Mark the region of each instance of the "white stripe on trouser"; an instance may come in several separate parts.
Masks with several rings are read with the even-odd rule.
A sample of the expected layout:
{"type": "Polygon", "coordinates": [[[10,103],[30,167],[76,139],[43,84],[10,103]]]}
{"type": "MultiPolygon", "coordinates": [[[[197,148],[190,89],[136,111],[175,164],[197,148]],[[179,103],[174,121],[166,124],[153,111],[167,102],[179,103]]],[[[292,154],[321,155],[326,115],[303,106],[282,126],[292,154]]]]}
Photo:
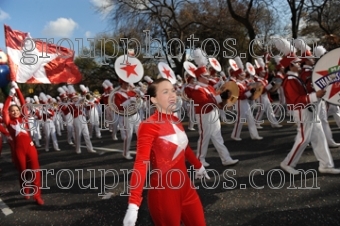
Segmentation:
{"type": "Polygon", "coordinates": [[[276,125],[278,124],[278,122],[273,111],[273,109],[268,97],[268,95],[269,94],[265,93],[261,95],[257,102],[260,104],[261,104],[262,107],[258,107],[258,111],[255,118],[256,118],[256,121],[261,121],[263,117],[264,112],[266,112],[267,117],[270,123],[276,125]]]}
{"type": "Polygon", "coordinates": [[[128,155],[130,149],[132,137],[133,137],[133,132],[135,131],[137,133],[140,122],[141,122],[140,117],[138,113],[135,114],[130,116],[126,116],[120,115],[119,118],[119,126],[122,140],[124,141],[123,154],[124,156],[128,155]]]}
{"type": "Polygon", "coordinates": [[[49,148],[49,143],[51,137],[53,145],[53,146],[55,150],[58,149],[59,149],[58,144],[57,138],[56,135],[56,130],[54,122],[50,119],[48,119],[44,122],[43,129],[44,127],[45,141],[45,150],[48,150],[49,148]]]}
{"type": "Polygon", "coordinates": [[[294,167],[296,166],[301,156],[307,145],[311,142],[312,147],[317,160],[318,160],[321,167],[334,167],[333,159],[330,153],[326,139],[320,122],[312,122],[315,121],[321,121],[316,113],[316,119],[313,119],[313,113],[305,109],[300,110],[296,110],[292,111],[294,118],[297,123],[297,133],[293,147],[283,162],[287,165],[294,167]]]}
{"type": "Polygon", "coordinates": [[[211,139],[213,144],[219,155],[222,161],[222,162],[226,162],[232,160],[232,159],[227,148],[224,144],[223,138],[221,134],[221,122],[220,124],[218,109],[215,109],[210,112],[206,114],[196,114],[196,118],[198,122],[199,130],[199,136],[197,148],[197,155],[200,161],[205,161],[206,156],[210,139],[211,139]]]}
{"type": "Polygon", "coordinates": [[[81,143],[81,135],[83,135],[87,149],[88,151],[93,150],[93,148],[89,135],[88,127],[87,124],[86,119],[83,115],[79,115],[79,116],[73,119],[74,130],[75,134],[75,141],[76,151],[81,151],[80,145],[81,143]]]}
{"type": "Polygon", "coordinates": [[[240,138],[240,136],[242,129],[244,123],[247,122],[248,128],[250,135],[251,138],[259,137],[255,122],[249,103],[247,99],[243,100],[239,100],[236,102],[237,116],[236,122],[235,122],[233,131],[232,132],[232,136],[236,138],[240,138]]]}

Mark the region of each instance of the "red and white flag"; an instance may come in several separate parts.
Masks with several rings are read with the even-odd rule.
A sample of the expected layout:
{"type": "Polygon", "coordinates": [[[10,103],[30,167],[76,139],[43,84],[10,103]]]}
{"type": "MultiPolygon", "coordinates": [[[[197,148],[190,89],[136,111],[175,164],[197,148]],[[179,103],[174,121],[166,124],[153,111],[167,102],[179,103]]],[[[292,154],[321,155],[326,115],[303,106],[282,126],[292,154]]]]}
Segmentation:
{"type": "Polygon", "coordinates": [[[16,30],[12,30],[9,26],[4,25],[5,33],[5,39],[8,57],[8,64],[10,68],[10,79],[19,83],[34,83],[57,84],[61,83],[76,84],[82,80],[82,76],[73,61],[74,55],[74,51],[67,48],[44,42],[41,40],[36,40],[31,38],[29,33],[16,30]]]}

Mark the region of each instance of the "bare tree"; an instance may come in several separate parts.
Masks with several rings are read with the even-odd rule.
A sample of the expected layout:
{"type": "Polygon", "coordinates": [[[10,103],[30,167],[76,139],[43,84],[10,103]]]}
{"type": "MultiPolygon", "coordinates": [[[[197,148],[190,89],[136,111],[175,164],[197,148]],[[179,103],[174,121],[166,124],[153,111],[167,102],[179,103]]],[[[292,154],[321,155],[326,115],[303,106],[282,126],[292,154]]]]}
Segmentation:
{"type": "Polygon", "coordinates": [[[291,12],[291,22],[292,36],[295,40],[298,36],[300,21],[302,17],[302,13],[304,9],[305,0],[287,0],[287,2],[290,8],[291,12]]]}

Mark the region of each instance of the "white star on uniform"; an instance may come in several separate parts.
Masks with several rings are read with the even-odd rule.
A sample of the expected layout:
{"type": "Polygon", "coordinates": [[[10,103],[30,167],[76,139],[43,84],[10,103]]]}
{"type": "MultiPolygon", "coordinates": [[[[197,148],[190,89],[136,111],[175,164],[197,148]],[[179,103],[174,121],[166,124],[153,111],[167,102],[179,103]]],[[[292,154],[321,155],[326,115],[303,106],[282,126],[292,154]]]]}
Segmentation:
{"type": "Polygon", "coordinates": [[[24,128],[23,130],[24,124],[20,124],[17,120],[17,123],[15,125],[11,125],[11,126],[16,132],[15,136],[17,136],[20,132],[27,133],[27,132],[24,128]]]}
{"type": "Polygon", "coordinates": [[[188,139],[185,132],[181,130],[174,124],[172,124],[172,125],[174,129],[175,133],[170,135],[162,136],[160,138],[170,142],[177,145],[177,148],[173,156],[172,160],[174,160],[180,153],[182,151],[187,147],[188,143],[188,139]]]}

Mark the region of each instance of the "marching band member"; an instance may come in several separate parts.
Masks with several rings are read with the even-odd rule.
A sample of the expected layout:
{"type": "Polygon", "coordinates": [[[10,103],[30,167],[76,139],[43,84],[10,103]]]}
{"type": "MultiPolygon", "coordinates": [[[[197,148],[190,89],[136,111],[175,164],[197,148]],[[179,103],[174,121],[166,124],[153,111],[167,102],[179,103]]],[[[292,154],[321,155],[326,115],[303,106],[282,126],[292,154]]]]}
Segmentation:
{"type": "Polygon", "coordinates": [[[289,42],[282,39],[281,41],[286,44],[280,49],[285,55],[281,61],[281,63],[285,68],[287,76],[283,84],[288,109],[292,111],[297,127],[297,133],[293,147],[286,157],[280,164],[282,169],[291,174],[296,175],[300,173],[295,168],[302,154],[310,141],[316,157],[319,162],[319,167],[318,169],[320,173],[340,174],[340,170],[334,168],[334,163],[326,139],[325,134],[320,123],[311,123],[314,119],[319,120],[319,115],[314,112],[308,105],[317,103],[325,94],[326,90],[320,90],[316,92],[308,93],[305,83],[301,79],[299,73],[301,69],[300,64],[300,59],[293,57],[295,56],[294,52],[291,52],[291,46],[289,42]]]}
{"type": "Polygon", "coordinates": [[[229,62],[232,71],[230,71],[232,77],[236,78],[236,83],[239,89],[239,96],[235,106],[237,112],[237,116],[231,136],[231,140],[232,139],[236,141],[241,141],[242,139],[240,136],[242,129],[243,125],[246,119],[251,139],[256,140],[261,140],[264,138],[259,136],[255,123],[255,119],[254,119],[250,105],[248,99],[255,93],[255,88],[248,87],[247,83],[245,80],[246,72],[242,69],[244,68],[241,58],[237,57],[233,59],[235,60],[230,59],[229,62]]]}
{"type": "MultiPolygon", "coordinates": [[[[140,122],[140,118],[137,110],[136,113],[132,115],[128,115],[124,114],[119,116],[118,122],[122,140],[124,141],[123,156],[129,160],[134,158],[130,154],[130,150],[131,142],[133,135],[133,131],[138,131],[138,127],[140,122]]],[[[119,78],[120,88],[114,94],[114,103],[118,110],[118,111],[125,112],[124,109],[125,108],[132,104],[135,104],[136,102],[137,93],[131,90],[129,83],[119,78]]]]}
{"type": "Polygon", "coordinates": [[[267,117],[273,128],[279,128],[283,126],[278,124],[278,122],[276,118],[270,101],[268,97],[268,91],[275,85],[272,81],[269,85],[267,80],[266,77],[268,77],[266,69],[264,62],[262,58],[257,58],[256,60],[255,58],[256,65],[255,63],[256,67],[255,69],[258,75],[259,76],[254,76],[256,82],[260,82],[263,86],[264,88],[262,93],[260,97],[255,100],[259,105],[257,113],[255,117],[257,124],[257,129],[261,129],[262,128],[259,123],[262,119],[263,118],[263,114],[266,113],[267,117]]]}
{"type": "Polygon", "coordinates": [[[108,80],[104,80],[103,84],[102,85],[104,88],[104,92],[101,97],[101,102],[104,106],[104,123],[108,124],[109,130],[112,134],[112,139],[114,140],[118,140],[117,136],[119,120],[119,115],[115,112],[109,107],[109,97],[111,93],[113,90],[113,84],[108,80]]]}
{"type": "Polygon", "coordinates": [[[133,172],[138,172],[138,174],[132,173],[130,182],[131,186],[128,208],[123,223],[124,226],[134,226],[137,220],[138,215],[138,211],[142,201],[142,193],[147,173],[147,168],[145,164],[149,162],[152,169],[161,172],[151,174],[150,182],[153,189],[148,189],[148,206],[154,225],[179,225],[182,223],[187,226],[205,226],[206,224],[202,205],[196,190],[193,188],[191,180],[188,175],[185,160],[187,159],[193,165],[196,172],[196,177],[210,179],[205,169],[195,156],[192,150],[188,144],[188,139],[181,123],[173,123],[180,121],[170,110],[174,110],[176,101],[176,95],[175,90],[171,82],[165,78],[160,78],[148,87],[147,95],[151,97],[152,103],[156,105],[157,109],[153,115],[141,123],[138,133],[137,148],[137,154],[133,172]],[[173,170],[182,172],[180,173],[169,173],[173,170]],[[162,190],[156,187],[162,186],[162,190]],[[158,123],[161,117],[162,122],[158,123]],[[179,175],[183,174],[184,178],[179,175]]]}
{"type": "Polygon", "coordinates": [[[48,152],[49,150],[49,144],[50,138],[52,139],[52,143],[55,151],[60,151],[57,139],[55,125],[53,119],[55,113],[51,105],[48,104],[48,100],[47,96],[43,93],[40,93],[39,98],[41,104],[43,104],[43,105],[41,110],[36,112],[36,114],[38,119],[43,121],[43,125],[45,142],[45,151],[48,152]]]}
{"type": "MultiPolygon", "coordinates": [[[[304,41],[299,39],[295,39],[294,42],[294,46],[299,49],[301,50],[301,64],[302,68],[300,73],[300,77],[304,83],[307,89],[307,93],[311,93],[315,91],[312,85],[312,76],[313,68],[315,64],[314,56],[312,55],[310,51],[311,49],[308,45],[304,43],[304,41]]],[[[329,147],[334,148],[340,147],[340,144],[335,142],[333,139],[333,137],[328,121],[327,111],[325,101],[321,98],[317,103],[317,110],[327,141],[329,147]]]]}
{"type": "Polygon", "coordinates": [[[89,130],[90,138],[92,138],[93,130],[95,131],[96,135],[97,138],[101,138],[101,133],[99,125],[100,125],[99,116],[99,114],[97,106],[100,102],[98,99],[92,96],[88,92],[88,88],[87,88],[82,84],[79,85],[83,96],[84,99],[85,97],[85,105],[87,116],[89,120],[89,130]]]}
{"type": "Polygon", "coordinates": [[[67,87],[60,87],[57,89],[59,93],[59,97],[61,98],[61,102],[58,106],[58,112],[59,112],[63,113],[61,114],[63,121],[62,123],[65,123],[67,132],[67,141],[69,145],[74,145],[73,140],[75,140],[74,130],[73,125],[73,121],[72,110],[70,106],[69,105],[70,103],[68,99],[68,91],[67,87]]]}
{"type": "Polygon", "coordinates": [[[88,153],[96,153],[96,152],[93,148],[92,143],[90,139],[88,127],[86,118],[83,113],[84,107],[83,105],[84,99],[79,97],[76,92],[73,86],[69,84],[68,88],[69,92],[69,97],[72,101],[69,105],[71,108],[71,112],[73,116],[73,124],[75,136],[75,144],[76,150],[74,151],[78,154],[82,153],[81,152],[80,143],[81,145],[81,136],[83,135],[87,149],[88,153]]]}
{"type": "MultiPolygon", "coordinates": [[[[284,92],[284,90],[281,83],[281,85],[277,90],[278,97],[280,106],[277,106],[276,107],[274,110],[274,115],[280,117],[279,112],[280,111],[280,107],[281,105],[282,106],[285,112],[282,113],[285,115],[290,116],[289,112],[287,108],[284,92]]],[[[275,69],[275,78],[281,79],[282,81],[285,79],[285,75],[284,68],[280,63],[282,57],[279,56],[275,56],[274,59],[276,64],[275,69]]]]}
{"type": "Polygon", "coordinates": [[[41,147],[40,141],[39,138],[37,131],[38,128],[37,127],[38,123],[36,117],[36,111],[40,111],[38,110],[40,109],[33,107],[32,103],[32,99],[30,97],[26,97],[25,102],[26,100],[26,105],[28,116],[28,124],[30,133],[32,138],[34,142],[36,147],[41,147]]]}
{"type": "Polygon", "coordinates": [[[219,110],[209,104],[214,104],[216,105],[222,102],[222,98],[224,99],[228,99],[229,95],[227,90],[219,95],[216,95],[215,90],[212,86],[208,85],[209,83],[209,74],[206,68],[207,63],[207,59],[204,57],[201,49],[197,49],[194,51],[195,57],[195,61],[198,66],[194,73],[195,73],[197,79],[197,83],[194,90],[192,90],[192,94],[191,96],[196,106],[195,105],[196,120],[198,121],[199,131],[199,136],[197,148],[197,155],[201,162],[206,168],[210,164],[206,162],[206,158],[209,142],[211,138],[213,144],[217,151],[222,161],[222,165],[227,166],[236,164],[239,160],[237,159],[233,160],[230,156],[229,152],[227,148],[224,144],[223,138],[221,134],[221,124],[219,118],[219,110]]]}
{"type": "MultiPolygon", "coordinates": [[[[27,131],[28,131],[28,123],[25,118],[21,113],[21,109],[18,105],[14,104],[10,105],[15,93],[18,95],[21,105],[25,105],[25,100],[18,86],[15,82],[12,82],[12,87],[6,100],[4,104],[3,115],[4,119],[4,123],[7,127],[13,141],[13,151],[15,164],[19,172],[19,177],[21,190],[21,194],[23,194],[25,199],[29,199],[33,193],[33,198],[38,205],[44,205],[44,202],[41,196],[41,174],[39,162],[38,157],[38,153],[35,147],[30,135],[27,131]],[[32,170],[32,182],[35,186],[33,192],[31,192],[29,187],[23,187],[24,183],[23,178],[28,178],[27,175],[28,175],[26,170],[32,170]],[[27,174],[23,175],[24,171],[27,174]]],[[[24,115],[28,115],[25,107],[23,107],[24,115]]]]}
{"type": "Polygon", "coordinates": [[[196,129],[194,128],[195,122],[194,124],[195,111],[194,107],[191,102],[192,98],[191,94],[193,89],[195,88],[196,80],[197,82],[196,77],[186,72],[185,72],[184,76],[186,79],[186,83],[183,87],[183,91],[189,99],[189,103],[187,103],[187,111],[189,120],[188,129],[193,131],[196,129]]]}

